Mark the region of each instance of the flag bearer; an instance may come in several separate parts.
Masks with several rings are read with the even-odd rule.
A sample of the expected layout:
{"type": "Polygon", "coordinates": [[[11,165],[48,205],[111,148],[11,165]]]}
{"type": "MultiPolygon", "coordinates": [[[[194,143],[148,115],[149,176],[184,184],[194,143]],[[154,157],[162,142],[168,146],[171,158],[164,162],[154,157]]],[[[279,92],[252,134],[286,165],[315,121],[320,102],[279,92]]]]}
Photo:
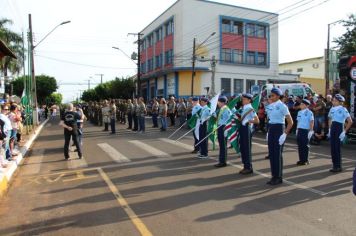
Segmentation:
{"type": "Polygon", "coordinates": [[[333,100],[333,106],[329,113],[329,127],[330,127],[328,136],[330,137],[331,154],[332,158],[333,168],[329,172],[337,173],[342,171],[341,160],[341,144],[344,140],[347,132],[350,128],[352,124],[352,120],[350,115],[346,108],[342,106],[345,99],[342,95],[336,94],[333,100]],[[347,120],[347,126],[344,125],[347,120]]]}
{"type": "MultiPolygon", "coordinates": [[[[195,115],[199,116],[200,114],[201,109],[201,105],[199,103],[199,98],[195,97],[192,100],[193,107],[192,110],[192,117],[197,116],[195,115]]],[[[195,133],[196,132],[193,132],[194,142],[194,150],[191,152],[194,154],[199,152],[199,146],[196,146],[196,145],[199,141],[196,136],[195,133]]]]}
{"type": "Polygon", "coordinates": [[[208,104],[209,100],[207,98],[203,97],[200,99],[201,111],[200,118],[199,137],[199,141],[201,142],[199,145],[200,149],[200,153],[197,158],[204,159],[208,158],[208,140],[209,139],[205,138],[207,134],[207,125],[210,114],[210,107],[209,109],[208,104]],[[205,139],[202,141],[200,140],[205,139]]]}
{"type": "Polygon", "coordinates": [[[219,109],[217,117],[217,123],[218,127],[217,132],[218,132],[219,152],[219,163],[216,164],[215,167],[220,168],[220,167],[224,167],[226,166],[227,152],[227,147],[226,145],[227,141],[224,133],[225,129],[225,126],[227,122],[230,118],[232,114],[230,110],[226,105],[227,101],[227,97],[225,96],[220,96],[218,100],[218,105],[219,109]]]}
{"type": "Polygon", "coordinates": [[[244,169],[240,171],[240,175],[241,174],[245,175],[253,173],[251,153],[251,137],[252,137],[251,133],[252,127],[251,125],[255,124],[259,124],[259,119],[254,109],[251,104],[253,97],[251,94],[242,94],[242,104],[243,106],[241,116],[241,125],[239,129],[240,136],[239,140],[241,156],[242,162],[244,166],[244,169]]]}
{"type": "Polygon", "coordinates": [[[309,163],[308,157],[309,153],[309,142],[314,133],[313,129],[314,127],[314,117],[313,112],[308,109],[309,105],[310,105],[310,101],[306,99],[303,99],[300,105],[300,110],[297,115],[297,142],[298,146],[299,160],[296,165],[308,165],[309,163]]]}
{"type": "Polygon", "coordinates": [[[266,183],[272,185],[277,185],[283,183],[282,176],[283,162],[282,155],[284,143],[293,125],[293,121],[290,114],[287,106],[280,100],[283,93],[279,88],[272,88],[270,96],[271,103],[266,107],[266,111],[269,118],[268,138],[269,160],[270,158],[271,172],[272,176],[271,180],[266,183]],[[285,130],[285,120],[287,120],[287,127],[285,130]]]}

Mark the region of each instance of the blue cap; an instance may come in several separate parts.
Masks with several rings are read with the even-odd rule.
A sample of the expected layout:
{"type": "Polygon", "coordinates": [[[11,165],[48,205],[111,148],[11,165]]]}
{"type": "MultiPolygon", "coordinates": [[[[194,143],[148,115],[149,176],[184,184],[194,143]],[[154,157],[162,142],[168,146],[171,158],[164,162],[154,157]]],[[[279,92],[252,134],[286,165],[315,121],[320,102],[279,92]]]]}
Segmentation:
{"type": "Polygon", "coordinates": [[[225,96],[220,96],[218,100],[219,102],[226,103],[227,101],[227,97],[225,96]]]}
{"type": "Polygon", "coordinates": [[[273,93],[279,96],[282,96],[283,93],[282,92],[279,88],[274,87],[273,89],[272,87],[271,93],[273,93]]]}
{"type": "Polygon", "coordinates": [[[310,101],[308,99],[304,99],[303,98],[302,103],[308,106],[310,105],[310,101]]]}
{"type": "Polygon", "coordinates": [[[194,102],[199,101],[199,98],[195,97],[191,100],[194,101],[196,101],[194,102]]]}
{"type": "Polygon", "coordinates": [[[201,97],[200,100],[200,101],[207,102],[205,103],[209,102],[209,99],[205,97],[201,97]]]}
{"type": "Polygon", "coordinates": [[[248,93],[244,93],[243,95],[242,93],[242,97],[249,98],[247,99],[252,99],[253,97],[254,96],[248,93]]]}
{"type": "Polygon", "coordinates": [[[336,99],[340,102],[345,102],[345,98],[341,95],[340,94],[336,94],[335,96],[335,100],[336,99]]]}

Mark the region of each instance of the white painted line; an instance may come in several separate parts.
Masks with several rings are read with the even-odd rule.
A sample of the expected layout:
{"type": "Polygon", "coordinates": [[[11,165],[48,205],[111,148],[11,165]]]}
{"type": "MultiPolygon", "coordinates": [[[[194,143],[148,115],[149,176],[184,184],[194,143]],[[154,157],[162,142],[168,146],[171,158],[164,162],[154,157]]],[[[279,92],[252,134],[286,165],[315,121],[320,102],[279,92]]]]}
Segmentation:
{"type": "Polygon", "coordinates": [[[86,162],[84,157],[81,158],[83,159],[79,159],[77,153],[75,152],[69,152],[69,160],[67,160],[68,165],[68,169],[72,169],[83,168],[89,167],[88,166],[87,162],[86,162]]]}
{"type": "Polygon", "coordinates": [[[175,145],[181,148],[188,150],[193,150],[193,145],[189,145],[184,143],[178,142],[180,141],[175,141],[170,139],[164,138],[160,138],[159,140],[170,144],[175,145]]]}
{"type": "Polygon", "coordinates": [[[169,157],[170,155],[160,150],[149,145],[138,140],[133,140],[128,142],[131,143],[138,147],[138,148],[142,149],[147,152],[155,156],[162,157],[169,157]]]}
{"type": "Polygon", "coordinates": [[[24,168],[23,171],[24,174],[29,175],[34,175],[39,173],[41,168],[42,162],[44,155],[45,149],[36,149],[38,150],[33,150],[31,156],[26,160],[28,160],[26,164],[27,165],[29,165],[28,168],[24,168]]]}
{"type": "Polygon", "coordinates": [[[119,152],[111,146],[109,144],[105,143],[98,143],[100,144],[96,144],[106,153],[116,162],[121,163],[126,162],[130,162],[131,160],[119,152]]]}

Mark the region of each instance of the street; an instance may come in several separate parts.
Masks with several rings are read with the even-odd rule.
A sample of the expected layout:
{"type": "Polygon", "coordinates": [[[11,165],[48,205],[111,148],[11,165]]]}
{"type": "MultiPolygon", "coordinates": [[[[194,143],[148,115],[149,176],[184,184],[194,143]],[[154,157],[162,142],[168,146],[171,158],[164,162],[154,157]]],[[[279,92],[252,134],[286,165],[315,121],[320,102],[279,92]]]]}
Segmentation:
{"type": "MultiPolygon", "coordinates": [[[[127,130],[125,125],[117,125],[118,132],[115,136],[102,131],[102,127],[93,126],[87,122],[84,131],[84,158],[79,160],[76,153],[72,151],[70,161],[64,161],[63,150],[63,129],[58,126],[59,119],[47,123],[15,177],[6,196],[0,201],[0,235],[275,235],[356,235],[355,211],[356,213],[355,196],[351,193],[352,179],[352,172],[355,166],[355,144],[343,147],[343,172],[339,174],[332,174],[328,171],[331,166],[329,145],[326,141],[320,146],[311,146],[311,164],[307,166],[297,167],[298,155],[294,138],[288,138],[284,153],[284,182],[281,186],[273,187],[266,185],[270,177],[269,161],[264,159],[268,151],[264,135],[258,133],[253,139],[252,155],[254,170],[254,175],[242,176],[237,173],[241,170],[241,161],[231,148],[228,155],[229,165],[225,168],[216,169],[214,165],[219,152],[209,144],[209,160],[198,160],[195,154],[191,154],[193,141],[192,134],[176,143],[174,140],[185,133],[186,129],[180,131],[171,139],[166,138],[175,130],[171,128],[166,132],[160,132],[159,129],[147,128],[146,133],[140,134],[127,130]]],[[[151,127],[150,119],[146,119],[147,127],[151,127]]]]}

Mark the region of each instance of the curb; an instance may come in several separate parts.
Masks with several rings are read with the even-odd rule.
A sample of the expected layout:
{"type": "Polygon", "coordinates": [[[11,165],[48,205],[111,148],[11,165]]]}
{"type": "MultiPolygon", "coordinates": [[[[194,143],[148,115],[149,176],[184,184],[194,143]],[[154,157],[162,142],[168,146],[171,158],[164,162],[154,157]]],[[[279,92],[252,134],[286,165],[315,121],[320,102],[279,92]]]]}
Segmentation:
{"type": "Polygon", "coordinates": [[[32,145],[35,140],[38,136],[43,128],[47,123],[50,119],[46,119],[34,132],[34,133],[26,143],[23,147],[20,148],[20,152],[15,161],[11,162],[7,168],[3,170],[0,170],[0,199],[7,192],[9,185],[9,183],[12,177],[19,166],[21,164],[29,149],[32,145]]]}

